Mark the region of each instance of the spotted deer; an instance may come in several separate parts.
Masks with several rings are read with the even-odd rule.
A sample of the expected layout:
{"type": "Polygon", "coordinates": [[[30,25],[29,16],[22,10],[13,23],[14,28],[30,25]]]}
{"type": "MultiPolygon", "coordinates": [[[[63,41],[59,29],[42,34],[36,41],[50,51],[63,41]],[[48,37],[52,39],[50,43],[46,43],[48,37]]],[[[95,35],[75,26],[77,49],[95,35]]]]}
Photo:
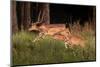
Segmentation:
{"type": "Polygon", "coordinates": [[[58,24],[50,24],[46,25],[44,24],[40,26],[36,26],[36,29],[34,27],[34,26],[29,29],[31,31],[32,30],[37,30],[40,31],[39,35],[36,39],[35,37],[35,40],[32,41],[34,42],[38,40],[40,39],[38,38],[43,38],[47,35],[52,36],[52,38],[63,41],[65,44],[66,49],[68,44],[69,45],[71,46],[71,47],[75,45],[80,45],[78,46],[84,47],[85,45],[84,39],[81,37],[74,35],[72,33],[71,34],[69,29],[64,26],[66,25],[58,24]],[[60,27],[60,25],[61,25],[61,26],[60,27]],[[56,26],[57,26],[57,27],[56,28],[56,26]]]}
{"type": "Polygon", "coordinates": [[[33,42],[38,41],[40,38],[44,38],[47,35],[51,36],[53,39],[61,40],[62,41],[65,42],[65,47],[67,47],[66,45],[67,45],[67,41],[66,40],[69,39],[67,38],[68,37],[68,33],[70,33],[69,29],[65,27],[65,24],[42,24],[38,26],[37,24],[33,24],[34,25],[29,28],[29,31],[32,31],[33,30],[34,31],[35,30],[35,31],[39,31],[40,33],[39,33],[39,36],[34,39],[33,42]],[[65,41],[66,41],[66,42],[65,41]]]}

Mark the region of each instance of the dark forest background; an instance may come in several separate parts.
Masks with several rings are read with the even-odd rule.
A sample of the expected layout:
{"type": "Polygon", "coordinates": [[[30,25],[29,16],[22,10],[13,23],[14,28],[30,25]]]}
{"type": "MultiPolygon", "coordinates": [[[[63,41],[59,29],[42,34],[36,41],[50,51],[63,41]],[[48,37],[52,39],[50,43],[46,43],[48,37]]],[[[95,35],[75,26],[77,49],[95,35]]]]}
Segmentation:
{"type": "Polygon", "coordinates": [[[41,22],[48,24],[54,23],[58,23],[62,24],[62,23],[66,24],[66,23],[70,24],[68,23],[75,24],[73,23],[78,21],[76,20],[80,20],[79,24],[82,26],[84,26],[84,25],[86,21],[91,21],[87,23],[94,25],[95,27],[96,17],[96,7],[94,6],[84,5],[80,5],[64,4],[48,3],[31,2],[16,1],[12,1],[11,9],[12,17],[11,15],[12,21],[12,32],[14,32],[19,31],[23,29],[23,30],[27,30],[30,26],[31,23],[35,23],[38,19],[40,17],[38,17],[41,10],[40,20],[42,18],[42,14],[44,14],[43,19],[41,22]]]}

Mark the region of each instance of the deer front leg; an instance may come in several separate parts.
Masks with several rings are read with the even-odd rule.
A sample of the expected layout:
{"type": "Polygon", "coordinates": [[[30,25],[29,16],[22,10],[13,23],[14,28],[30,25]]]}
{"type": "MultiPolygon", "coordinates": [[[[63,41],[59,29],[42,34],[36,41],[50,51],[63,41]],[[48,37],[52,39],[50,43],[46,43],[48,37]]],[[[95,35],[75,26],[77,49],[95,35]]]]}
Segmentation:
{"type": "Polygon", "coordinates": [[[41,39],[42,37],[42,40],[45,36],[44,33],[39,33],[39,37],[38,35],[32,42],[35,42],[41,39]]]}
{"type": "Polygon", "coordinates": [[[70,43],[66,42],[65,43],[65,48],[72,48],[72,45],[70,43]]]}
{"type": "Polygon", "coordinates": [[[42,37],[43,39],[43,33],[39,33],[39,37],[38,35],[32,42],[35,42],[41,39],[42,37]]]}
{"type": "Polygon", "coordinates": [[[65,39],[65,48],[71,47],[71,44],[69,40],[67,39],[65,39]]]}
{"type": "Polygon", "coordinates": [[[68,43],[66,42],[64,44],[66,49],[67,47],[68,49],[68,43]]]}

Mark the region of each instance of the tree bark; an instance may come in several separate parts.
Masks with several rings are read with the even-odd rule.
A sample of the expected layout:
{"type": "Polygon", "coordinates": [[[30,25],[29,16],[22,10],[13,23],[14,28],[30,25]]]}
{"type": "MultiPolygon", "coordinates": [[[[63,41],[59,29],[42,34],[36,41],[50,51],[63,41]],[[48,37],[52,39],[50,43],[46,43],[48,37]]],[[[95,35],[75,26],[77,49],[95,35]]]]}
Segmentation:
{"type": "Polygon", "coordinates": [[[28,30],[30,22],[31,22],[30,11],[30,2],[19,2],[20,7],[19,5],[18,9],[19,7],[19,13],[18,11],[19,15],[18,13],[19,17],[18,15],[19,19],[18,26],[19,30],[28,30]]]}
{"type": "Polygon", "coordinates": [[[12,1],[11,4],[12,4],[11,13],[12,13],[11,16],[12,28],[12,33],[18,31],[17,22],[16,9],[16,1],[12,1]]]}
{"type": "Polygon", "coordinates": [[[21,16],[21,25],[20,23],[21,29],[19,30],[23,30],[24,26],[23,27],[24,23],[24,20],[25,22],[24,17],[24,2],[22,2],[20,3],[21,7],[21,14],[20,12],[21,16]]]}
{"type": "Polygon", "coordinates": [[[49,8],[49,4],[44,4],[44,23],[49,24],[50,23],[50,19],[49,8]]]}
{"type": "MultiPolygon", "coordinates": [[[[50,24],[50,17],[49,4],[47,3],[43,3],[39,4],[39,12],[41,11],[42,16],[41,14],[41,20],[40,21],[46,24],[50,24]]],[[[39,14],[40,13],[38,13],[38,14],[39,14]]]]}
{"type": "Polygon", "coordinates": [[[30,2],[25,2],[24,5],[24,19],[23,22],[24,20],[23,25],[24,30],[27,30],[28,29],[31,22],[30,11],[30,2]]]}

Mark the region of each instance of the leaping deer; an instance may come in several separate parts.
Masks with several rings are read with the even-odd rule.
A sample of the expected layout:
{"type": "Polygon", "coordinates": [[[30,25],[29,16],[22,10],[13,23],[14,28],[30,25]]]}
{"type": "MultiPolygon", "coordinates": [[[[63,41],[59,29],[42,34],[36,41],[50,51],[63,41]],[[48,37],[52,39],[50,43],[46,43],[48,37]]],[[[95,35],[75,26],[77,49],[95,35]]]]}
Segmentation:
{"type": "Polygon", "coordinates": [[[75,45],[79,45],[83,47],[84,47],[84,39],[83,41],[81,37],[73,36],[70,31],[68,27],[66,29],[66,25],[64,24],[46,24],[42,22],[43,18],[43,15],[41,20],[40,21],[40,16],[41,12],[40,12],[38,17],[38,21],[36,23],[32,23],[32,25],[29,29],[29,31],[39,31],[39,33],[40,31],[39,36],[38,36],[32,41],[34,42],[38,41],[40,38],[44,38],[47,34],[48,35],[52,36],[53,39],[55,39],[63,41],[65,45],[65,48],[67,48],[67,45],[71,45],[71,46],[75,45]]]}

